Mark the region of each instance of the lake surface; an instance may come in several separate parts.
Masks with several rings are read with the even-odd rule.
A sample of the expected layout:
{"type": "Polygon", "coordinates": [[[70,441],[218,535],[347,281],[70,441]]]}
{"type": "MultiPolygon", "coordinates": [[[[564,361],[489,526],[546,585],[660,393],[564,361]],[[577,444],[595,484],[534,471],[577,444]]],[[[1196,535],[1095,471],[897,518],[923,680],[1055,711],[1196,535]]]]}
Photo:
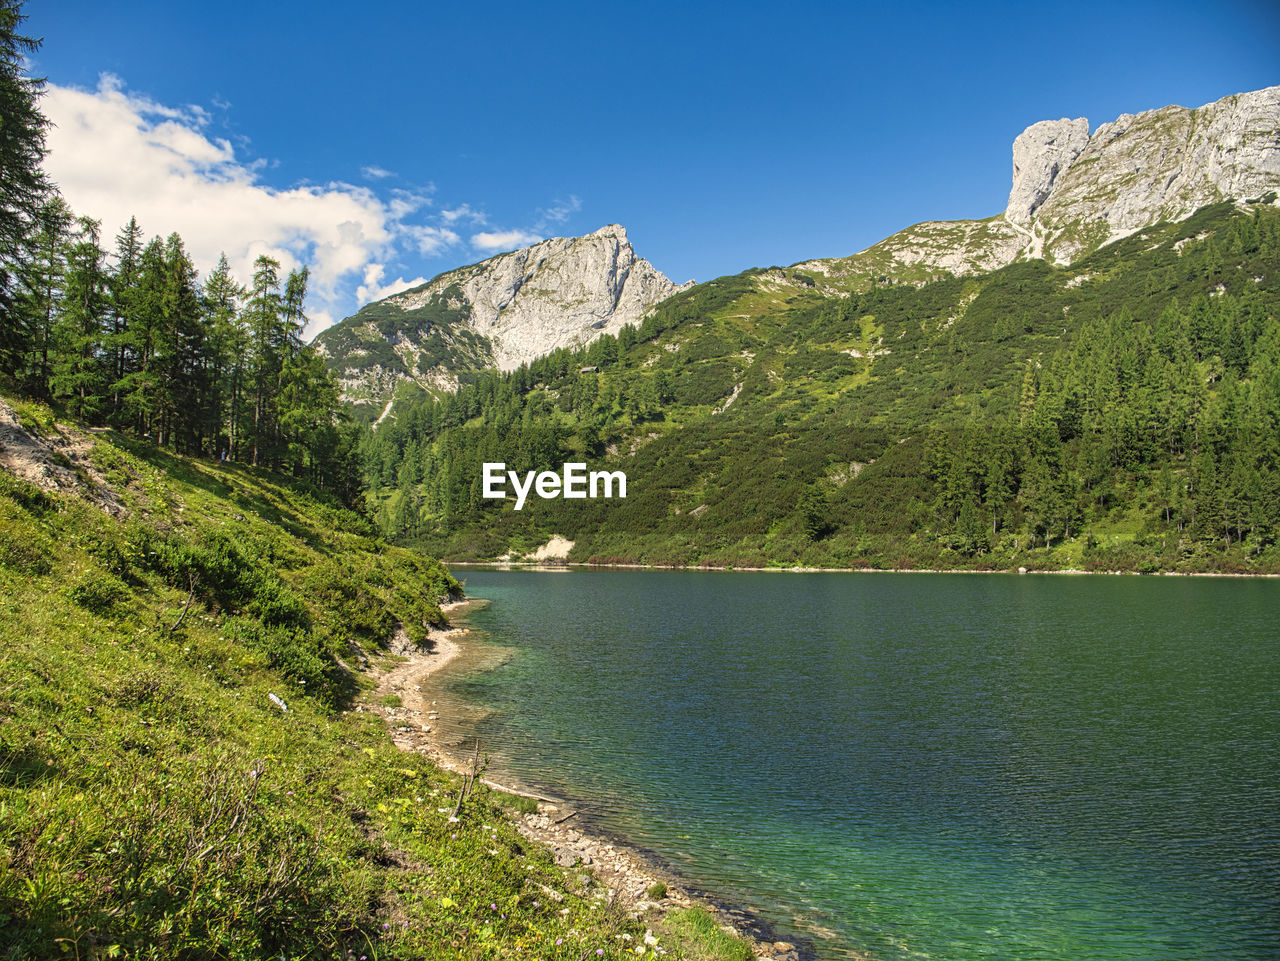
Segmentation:
{"type": "Polygon", "coordinates": [[[468,619],[509,655],[495,668],[449,679],[452,694],[481,707],[462,722],[481,736],[497,768],[543,790],[582,799],[598,823],[658,853],[699,888],[759,912],[787,939],[805,939],[822,958],[1223,961],[1280,957],[1280,581],[1092,576],[465,571],[467,592],[492,601],[468,619]]]}

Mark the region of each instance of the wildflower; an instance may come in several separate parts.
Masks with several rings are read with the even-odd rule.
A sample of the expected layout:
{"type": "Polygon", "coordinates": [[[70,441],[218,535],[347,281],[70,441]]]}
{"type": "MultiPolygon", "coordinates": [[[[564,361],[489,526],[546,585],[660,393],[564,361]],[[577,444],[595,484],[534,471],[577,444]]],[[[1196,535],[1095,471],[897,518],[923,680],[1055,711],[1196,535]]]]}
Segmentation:
{"type": "Polygon", "coordinates": [[[564,939],[562,938],[557,938],[555,944],[558,946],[562,944],[564,939]]]}
{"type": "Polygon", "coordinates": [[[385,922],[382,925],[383,930],[385,931],[390,929],[390,924],[385,922]]]}
{"type": "Polygon", "coordinates": [[[603,956],[604,952],[603,948],[597,948],[596,951],[597,956],[603,956]]]}
{"type": "Polygon", "coordinates": [[[496,903],[491,903],[490,906],[491,910],[496,911],[497,909],[496,903]]]}

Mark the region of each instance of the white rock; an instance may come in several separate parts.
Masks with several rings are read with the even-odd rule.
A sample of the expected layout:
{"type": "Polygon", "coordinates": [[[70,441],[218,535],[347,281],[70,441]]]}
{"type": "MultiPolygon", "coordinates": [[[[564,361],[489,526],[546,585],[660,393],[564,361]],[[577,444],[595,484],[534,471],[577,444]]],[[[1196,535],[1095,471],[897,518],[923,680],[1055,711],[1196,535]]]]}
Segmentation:
{"type": "Polygon", "coordinates": [[[418,307],[458,283],[470,308],[469,327],[492,339],[495,365],[506,372],[558,348],[580,346],[605,333],[617,333],[624,325],[638,323],[648,309],[681,289],[642,258],[638,257],[622,225],[608,225],[584,237],[551,239],[442,275],[423,287],[388,298],[388,302],[408,310],[418,307]]]}
{"type": "Polygon", "coordinates": [[[908,228],[846,259],[804,262],[796,267],[825,276],[856,274],[907,278],[915,282],[948,275],[961,276],[994,270],[1020,259],[1042,258],[1066,265],[1106,244],[1162,221],[1184,219],[1206,204],[1254,199],[1280,189],[1280,86],[1231,96],[1193,110],[1177,106],[1122,116],[1099,127],[1090,137],[1086,119],[1042,121],[1027,128],[1013,143],[1013,178],[1006,211],[989,219],[921,223],[908,228]]]}
{"type": "MultiPolygon", "coordinates": [[[[622,225],[608,225],[590,234],[574,238],[554,238],[439,275],[423,286],[387,298],[383,303],[413,311],[442,296],[464,311],[466,327],[489,339],[491,355],[472,357],[475,367],[495,366],[507,372],[561,347],[575,348],[630,324],[637,324],[651,307],[694,282],[678,286],[636,253],[622,225]]],[[[336,358],[344,400],[385,406],[399,382],[409,376],[431,392],[457,389],[456,372],[439,368],[419,369],[420,346],[412,332],[394,331],[385,337],[403,363],[403,370],[379,365],[342,367],[342,358],[336,358]]],[[[383,336],[372,323],[364,328],[364,336],[383,336]]],[[[345,355],[355,361],[369,351],[357,348],[345,355]]],[[[331,353],[323,341],[317,342],[327,356],[331,353]]]]}
{"type": "Polygon", "coordinates": [[[1056,179],[1069,168],[1089,142],[1089,124],[1086,118],[1064,119],[1053,121],[1041,121],[1029,127],[1015,139],[1013,146],[1013,166],[1012,185],[1005,216],[1014,223],[1029,225],[1037,209],[1048,199],[1056,179]]]}
{"type": "Polygon", "coordinates": [[[1098,128],[1068,170],[1058,176],[1049,195],[1037,212],[1055,259],[1063,264],[1103,244],[1120,239],[1159,221],[1184,219],[1200,207],[1228,199],[1251,199],[1280,188],[1280,86],[1228,97],[1194,110],[1173,106],[1134,115],[1126,114],[1098,128]]]}

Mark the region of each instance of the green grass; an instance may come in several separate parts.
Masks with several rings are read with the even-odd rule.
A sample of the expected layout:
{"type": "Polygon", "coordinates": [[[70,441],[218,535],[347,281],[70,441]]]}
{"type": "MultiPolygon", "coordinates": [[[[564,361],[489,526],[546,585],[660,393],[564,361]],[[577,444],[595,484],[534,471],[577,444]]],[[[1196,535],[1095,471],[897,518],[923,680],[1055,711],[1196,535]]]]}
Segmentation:
{"type": "Polygon", "coordinates": [[[749,946],[722,928],[714,916],[703,908],[691,908],[672,913],[654,927],[655,933],[678,939],[686,945],[687,957],[697,961],[751,961],[753,955],[749,946]]]}
{"type": "MultiPolygon", "coordinates": [[[[57,958],[206,959],[594,957],[632,955],[642,928],[591,890],[575,888],[545,852],[517,834],[503,810],[523,804],[479,788],[450,821],[460,783],[421,756],[397,751],[378,715],[353,709],[369,682],[345,668],[364,654],[379,654],[397,623],[420,631],[443,620],[436,602],[458,588],[438,563],[378,539],[363,519],[261,472],[192,461],[104,436],[94,454],[131,512],[119,521],[74,496],[49,495],[0,471],[0,959],[57,958]]],[[[51,429],[54,415],[34,406],[25,413],[51,429]]]]}

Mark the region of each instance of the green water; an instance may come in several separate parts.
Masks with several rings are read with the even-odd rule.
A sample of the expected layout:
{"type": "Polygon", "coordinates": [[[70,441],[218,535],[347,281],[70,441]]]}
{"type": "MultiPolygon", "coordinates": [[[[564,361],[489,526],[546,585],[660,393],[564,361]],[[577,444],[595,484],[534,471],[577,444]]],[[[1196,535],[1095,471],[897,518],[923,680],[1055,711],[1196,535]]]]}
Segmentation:
{"type": "Polygon", "coordinates": [[[597,822],[655,852],[702,889],[758,912],[787,939],[801,939],[820,957],[1127,961],[1131,959],[1275,959],[1280,946],[1280,581],[1121,577],[613,572],[468,572],[467,591],[492,602],[470,620],[513,653],[499,667],[453,680],[455,693],[492,711],[471,720],[501,768],[528,784],[583,799],[597,822]]]}

